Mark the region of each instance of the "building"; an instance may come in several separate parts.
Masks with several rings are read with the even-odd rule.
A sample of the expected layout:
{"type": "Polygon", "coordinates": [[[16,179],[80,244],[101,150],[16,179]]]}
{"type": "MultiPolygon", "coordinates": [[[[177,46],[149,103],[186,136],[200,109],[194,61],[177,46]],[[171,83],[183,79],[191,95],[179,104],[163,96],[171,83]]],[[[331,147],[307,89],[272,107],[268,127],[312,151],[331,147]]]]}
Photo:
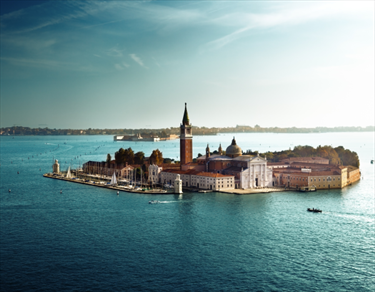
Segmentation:
{"type": "Polygon", "coordinates": [[[165,170],[160,173],[161,183],[163,184],[172,185],[178,174],[182,182],[182,186],[184,187],[218,191],[223,190],[233,189],[235,180],[234,176],[230,175],[225,175],[217,173],[201,172],[193,170],[178,170],[168,169],[170,170],[165,170]]]}
{"type": "Polygon", "coordinates": [[[193,139],[192,132],[192,126],[191,126],[187,110],[187,103],[185,103],[185,109],[183,117],[182,123],[180,126],[180,164],[183,165],[190,163],[193,161],[192,156],[193,158],[192,137],[193,139]]]}
{"type": "Polygon", "coordinates": [[[91,174],[96,174],[108,176],[112,176],[114,172],[118,178],[130,179],[132,177],[133,173],[135,167],[127,164],[127,162],[124,166],[123,164],[119,165],[116,164],[115,160],[111,160],[109,164],[107,162],[103,162],[89,161],[85,163],[84,163],[82,168],[84,173],[91,174]]]}
{"type": "Polygon", "coordinates": [[[224,190],[238,188],[246,189],[253,188],[263,188],[272,186],[272,169],[267,167],[267,159],[259,156],[242,155],[242,150],[237,144],[234,137],[232,142],[226,149],[225,156],[220,143],[218,150],[219,154],[211,155],[209,145],[207,145],[206,154],[198,158],[196,162],[193,162],[193,141],[192,128],[187,110],[187,105],[185,102],[185,109],[182,122],[180,126],[180,169],[161,169],[157,166],[149,166],[150,181],[158,181],[155,175],[159,174],[159,182],[163,184],[172,184],[175,179],[177,174],[179,174],[183,187],[191,187],[200,189],[215,190],[224,190]]]}
{"type": "Polygon", "coordinates": [[[302,187],[306,187],[320,189],[328,189],[343,188],[359,180],[360,178],[360,172],[358,168],[351,166],[340,166],[321,163],[304,163],[298,162],[283,164],[284,162],[270,164],[273,169],[274,185],[298,189],[302,187]],[[284,167],[279,167],[281,165],[284,167]]]}

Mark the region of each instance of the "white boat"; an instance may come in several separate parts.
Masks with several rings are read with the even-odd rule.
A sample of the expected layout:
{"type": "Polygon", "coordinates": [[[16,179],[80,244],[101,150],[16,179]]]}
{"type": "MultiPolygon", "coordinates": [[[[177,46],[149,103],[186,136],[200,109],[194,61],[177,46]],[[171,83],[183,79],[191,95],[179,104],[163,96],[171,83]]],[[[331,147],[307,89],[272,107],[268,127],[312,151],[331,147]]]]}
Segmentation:
{"type": "Polygon", "coordinates": [[[115,172],[114,172],[110,182],[110,185],[117,185],[117,181],[116,177],[115,172]]]}
{"type": "Polygon", "coordinates": [[[68,170],[66,176],[66,178],[72,178],[72,176],[70,171],[70,167],[69,165],[68,170]]]}

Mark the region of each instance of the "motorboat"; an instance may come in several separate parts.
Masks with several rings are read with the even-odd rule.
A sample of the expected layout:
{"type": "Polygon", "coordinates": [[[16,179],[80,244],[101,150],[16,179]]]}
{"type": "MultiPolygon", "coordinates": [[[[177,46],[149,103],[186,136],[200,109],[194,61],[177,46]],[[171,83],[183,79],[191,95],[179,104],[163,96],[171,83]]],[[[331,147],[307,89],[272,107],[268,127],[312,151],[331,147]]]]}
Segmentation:
{"type": "Polygon", "coordinates": [[[150,203],[148,204],[157,204],[161,202],[156,200],[152,200],[148,202],[150,203]]]}
{"type": "Polygon", "coordinates": [[[322,213],[322,210],[313,208],[308,208],[307,211],[312,212],[318,213],[322,213]]]}

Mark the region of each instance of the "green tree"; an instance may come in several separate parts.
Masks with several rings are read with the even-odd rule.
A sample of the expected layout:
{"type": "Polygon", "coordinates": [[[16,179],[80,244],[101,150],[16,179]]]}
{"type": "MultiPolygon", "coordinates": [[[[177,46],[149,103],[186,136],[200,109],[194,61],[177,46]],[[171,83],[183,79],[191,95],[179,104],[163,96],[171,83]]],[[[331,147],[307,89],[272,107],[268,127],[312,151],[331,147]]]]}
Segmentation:
{"type": "Polygon", "coordinates": [[[136,153],[134,157],[134,163],[136,164],[140,164],[142,165],[144,161],[144,156],[145,156],[144,152],[140,151],[136,153]]]}
{"type": "Polygon", "coordinates": [[[106,161],[109,169],[110,166],[111,158],[111,156],[108,152],[106,161]]]}

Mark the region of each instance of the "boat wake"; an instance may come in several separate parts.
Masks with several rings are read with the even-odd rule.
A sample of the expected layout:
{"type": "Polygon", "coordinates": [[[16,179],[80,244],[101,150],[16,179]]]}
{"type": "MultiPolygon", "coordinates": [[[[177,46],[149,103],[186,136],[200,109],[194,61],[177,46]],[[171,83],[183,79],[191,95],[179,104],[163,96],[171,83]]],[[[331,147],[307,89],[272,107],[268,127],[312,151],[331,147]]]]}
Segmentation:
{"type": "Polygon", "coordinates": [[[325,214],[328,214],[332,216],[346,219],[354,221],[358,221],[370,223],[375,224],[375,214],[367,214],[349,213],[339,213],[327,211],[326,210],[325,214]]]}

